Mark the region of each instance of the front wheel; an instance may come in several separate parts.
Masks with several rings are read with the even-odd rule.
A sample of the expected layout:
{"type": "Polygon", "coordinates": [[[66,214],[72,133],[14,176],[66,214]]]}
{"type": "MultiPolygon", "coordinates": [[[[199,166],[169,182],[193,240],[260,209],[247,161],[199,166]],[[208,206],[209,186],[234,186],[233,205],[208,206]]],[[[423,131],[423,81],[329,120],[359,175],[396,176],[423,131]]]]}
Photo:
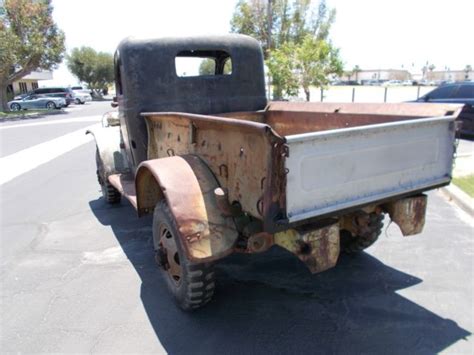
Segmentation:
{"type": "Polygon", "coordinates": [[[17,103],[12,103],[10,106],[11,111],[19,111],[21,110],[21,106],[17,103]]]}
{"type": "Polygon", "coordinates": [[[51,102],[47,102],[46,107],[49,111],[50,110],[56,109],[56,106],[54,102],[50,101],[51,102]]]}
{"type": "Polygon", "coordinates": [[[103,165],[98,149],[96,149],[96,162],[97,170],[96,170],[98,181],[101,187],[102,194],[105,201],[110,204],[116,204],[120,202],[121,198],[121,194],[110,182],[103,178],[104,174],[103,173],[103,165]]]}
{"type": "Polygon", "coordinates": [[[169,290],[173,295],[179,307],[184,310],[189,311],[202,307],[210,301],[213,295],[215,285],[213,268],[211,263],[194,263],[188,260],[184,253],[182,244],[178,234],[174,218],[166,202],[161,200],[155,207],[153,221],[153,237],[156,259],[169,290]]]}

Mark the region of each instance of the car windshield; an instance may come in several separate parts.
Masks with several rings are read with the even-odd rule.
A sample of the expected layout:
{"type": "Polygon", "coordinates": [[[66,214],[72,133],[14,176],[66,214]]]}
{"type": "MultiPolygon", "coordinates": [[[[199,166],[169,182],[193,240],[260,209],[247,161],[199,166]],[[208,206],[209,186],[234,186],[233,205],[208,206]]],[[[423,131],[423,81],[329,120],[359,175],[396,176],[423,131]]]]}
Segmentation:
{"type": "Polygon", "coordinates": [[[461,85],[456,93],[455,93],[454,97],[457,98],[474,99],[474,85],[462,85],[462,87],[461,85]]]}
{"type": "Polygon", "coordinates": [[[427,94],[427,96],[431,99],[445,99],[450,98],[452,94],[456,88],[456,86],[445,86],[436,89],[427,94]]]}

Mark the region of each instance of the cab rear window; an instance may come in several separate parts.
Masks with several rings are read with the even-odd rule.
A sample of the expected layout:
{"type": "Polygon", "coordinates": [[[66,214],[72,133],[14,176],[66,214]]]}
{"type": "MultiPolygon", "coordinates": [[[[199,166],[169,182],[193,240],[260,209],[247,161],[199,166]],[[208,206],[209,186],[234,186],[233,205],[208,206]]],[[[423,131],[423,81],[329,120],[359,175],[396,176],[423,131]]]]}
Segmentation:
{"type": "Polygon", "coordinates": [[[181,77],[216,76],[219,75],[232,75],[232,63],[230,55],[224,51],[193,50],[191,51],[180,51],[175,58],[176,76],[181,77]]]}

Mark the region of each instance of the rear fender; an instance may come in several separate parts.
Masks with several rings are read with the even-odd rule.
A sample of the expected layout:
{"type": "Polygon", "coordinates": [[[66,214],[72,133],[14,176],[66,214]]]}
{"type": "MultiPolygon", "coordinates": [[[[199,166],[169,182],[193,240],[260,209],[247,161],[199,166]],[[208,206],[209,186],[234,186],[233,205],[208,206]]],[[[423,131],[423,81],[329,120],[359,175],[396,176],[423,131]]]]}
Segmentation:
{"type": "Polygon", "coordinates": [[[125,173],[129,172],[129,165],[123,150],[121,148],[121,138],[120,127],[97,127],[86,131],[86,134],[93,134],[97,147],[97,151],[102,163],[101,175],[105,182],[109,175],[120,173],[125,173]]]}
{"type": "Polygon", "coordinates": [[[180,239],[189,260],[196,262],[205,262],[219,259],[231,253],[239,234],[231,217],[226,217],[224,212],[219,207],[216,197],[215,191],[219,186],[218,182],[208,167],[199,157],[192,155],[184,155],[144,161],[138,167],[135,179],[135,183],[137,195],[137,209],[139,215],[151,213],[158,202],[165,198],[175,220],[180,239]]]}

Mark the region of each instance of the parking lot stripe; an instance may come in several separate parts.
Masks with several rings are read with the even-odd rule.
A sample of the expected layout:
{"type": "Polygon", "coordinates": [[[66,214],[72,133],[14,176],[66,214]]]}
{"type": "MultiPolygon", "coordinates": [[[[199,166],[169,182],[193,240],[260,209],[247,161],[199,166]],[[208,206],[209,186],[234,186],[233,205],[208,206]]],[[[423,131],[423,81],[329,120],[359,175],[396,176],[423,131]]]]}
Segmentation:
{"type": "Polygon", "coordinates": [[[1,185],[31,170],[56,158],[92,140],[93,136],[85,134],[86,130],[100,126],[100,122],[99,123],[77,130],[62,136],[20,151],[4,157],[0,158],[0,185],[1,185]]]}

